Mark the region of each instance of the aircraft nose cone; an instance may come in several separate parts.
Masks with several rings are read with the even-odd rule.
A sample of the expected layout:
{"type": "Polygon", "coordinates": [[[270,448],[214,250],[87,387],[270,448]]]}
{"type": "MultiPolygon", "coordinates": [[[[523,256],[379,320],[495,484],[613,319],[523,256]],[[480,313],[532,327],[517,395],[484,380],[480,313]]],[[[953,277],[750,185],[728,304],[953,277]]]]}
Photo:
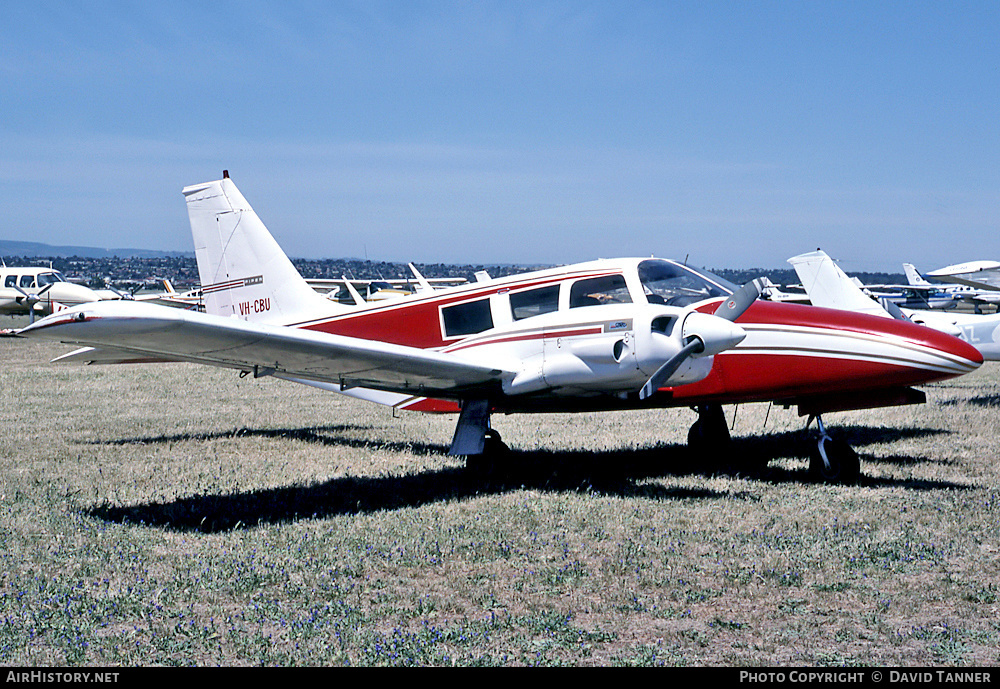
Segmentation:
{"type": "Polygon", "coordinates": [[[981,351],[969,343],[957,337],[949,336],[950,340],[943,346],[943,351],[948,354],[958,359],[967,361],[972,366],[973,370],[979,366],[985,361],[981,351]]]}
{"type": "Polygon", "coordinates": [[[967,374],[978,368],[984,361],[983,355],[976,347],[965,341],[944,332],[907,322],[899,321],[888,321],[887,325],[891,330],[892,335],[903,340],[905,344],[901,346],[910,365],[941,373],[938,379],[967,374]]]}

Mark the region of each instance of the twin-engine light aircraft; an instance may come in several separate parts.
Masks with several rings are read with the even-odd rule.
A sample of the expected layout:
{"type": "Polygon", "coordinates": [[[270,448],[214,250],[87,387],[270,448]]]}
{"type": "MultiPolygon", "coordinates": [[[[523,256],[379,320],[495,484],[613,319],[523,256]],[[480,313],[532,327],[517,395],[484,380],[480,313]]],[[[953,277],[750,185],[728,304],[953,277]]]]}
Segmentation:
{"type": "Polygon", "coordinates": [[[758,301],[759,282],[738,288],[713,275],[670,260],[647,258],[600,260],[415,294],[403,300],[347,306],[318,295],[300,276],[226,172],[223,179],[184,188],[207,313],[133,302],[97,302],[54,314],[20,332],[83,347],[56,360],[98,363],[181,361],[231,368],[256,377],[270,375],[406,410],[460,413],[449,454],[466,456],[469,468],[480,468],[502,457],[506,447],[491,427],[491,414],[612,410],[688,406],[699,412],[687,440],[705,452],[720,452],[730,437],[721,404],[771,401],[798,406],[800,414],[817,419],[820,437],[813,447],[811,469],[819,479],[851,481],[859,474],[858,456],[846,443],[830,439],[819,415],[827,412],[922,402],[923,394],[911,386],[961,375],[981,365],[981,353],[960,339],[910,323],[814,307],[758,301]]]}
{"type": "Polygon", "coordinates": [[[4,265],[0,269],[0,314],[29,314],[33,323],[36,315],[48,315],[67,307],[103,299],[104,295],[83,285],[68,282],[59,271],[42,267],[8,267],[4,265]]]}

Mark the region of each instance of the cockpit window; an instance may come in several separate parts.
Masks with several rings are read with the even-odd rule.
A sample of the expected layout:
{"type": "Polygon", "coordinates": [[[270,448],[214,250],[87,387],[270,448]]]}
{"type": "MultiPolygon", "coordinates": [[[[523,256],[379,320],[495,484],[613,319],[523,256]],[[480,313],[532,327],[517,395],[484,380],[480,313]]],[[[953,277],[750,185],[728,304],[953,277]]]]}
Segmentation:
{"type": "Polygon", "coordinates": [[[47,273],[42,273],[38,274],[37,279],[38,287],[42,287],[46,285],[65,281],[59,272],[49,272],[47,273]]]}
{"type": "Polygon", "coordinates": [[[34,287],[34,278],[31,274],[21,275],[20,279],[19,286],[23,288],[29,288],[34,287]]]}
{"type": "Polygon", "coordinates": [[[617,303],[628,303],[632,302],[624,277],[620,275],[611,275],[602,277],[579,280],[572,285],[570,296],[570,308],[617,303]]]}
{"type": "Polygon", "coordinates": [[[730,294],[736,290],[736,286],[721,278],[705,271],[698,271],[688,267],[665,260],[654,259],[641,262],[638,267],[639,278],[648,302],[652,304],[664,304],[683,307],[703,300],[730,294]]]}

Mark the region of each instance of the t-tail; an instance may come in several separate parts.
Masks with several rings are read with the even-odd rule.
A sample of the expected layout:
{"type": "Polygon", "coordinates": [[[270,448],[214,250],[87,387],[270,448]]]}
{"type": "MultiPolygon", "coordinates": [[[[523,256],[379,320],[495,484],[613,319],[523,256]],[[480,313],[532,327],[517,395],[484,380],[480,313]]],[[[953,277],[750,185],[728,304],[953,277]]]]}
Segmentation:
{"type": "Polygon", "coordinates": [[[183,189],[191,225],[206,313],[257,322],[290,325],[340,312],[350,307],[332,302],[313,290],[304,280],[225,171],[221,180],[188,186],[183,189]]]}

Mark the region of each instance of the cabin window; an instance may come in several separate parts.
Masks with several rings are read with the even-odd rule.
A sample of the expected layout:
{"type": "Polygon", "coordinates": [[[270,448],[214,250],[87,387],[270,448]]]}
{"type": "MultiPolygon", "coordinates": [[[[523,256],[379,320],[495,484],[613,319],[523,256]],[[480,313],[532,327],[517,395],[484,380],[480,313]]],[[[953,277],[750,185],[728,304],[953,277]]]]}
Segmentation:
{"type": "Polygon", "coordinates": [[[29,288],[34,287],[34,277],[31,275],[22,275],[20,279],[20,287],[25,288],[29,288]]]}
{"type": "Polygon", "coordinates": [[[481,332],[493,328],[493,321],[488,298],[445,307],[441,309],[446,337],[457,337],[481,332]]]}
{"type": "Polygon", "coordinates": [[[514,321],[551,312],[558,310],[559,286],[553,285],[509,294],[509,298],[514,321]]]}
{"type": "Polygon", "coordinates": [[[573,284],[570,295],[570,308],[617,303],[631,303],[632,300],[623,276],[618,274],[603,277],[580,280],[573,284]]]}
{"type": "Polygon", "coordinates": [[[15,275],[9,275],[5,277],[4,286],[8,288],[16,287],[16,282],[17,276],[15,275]]]}

